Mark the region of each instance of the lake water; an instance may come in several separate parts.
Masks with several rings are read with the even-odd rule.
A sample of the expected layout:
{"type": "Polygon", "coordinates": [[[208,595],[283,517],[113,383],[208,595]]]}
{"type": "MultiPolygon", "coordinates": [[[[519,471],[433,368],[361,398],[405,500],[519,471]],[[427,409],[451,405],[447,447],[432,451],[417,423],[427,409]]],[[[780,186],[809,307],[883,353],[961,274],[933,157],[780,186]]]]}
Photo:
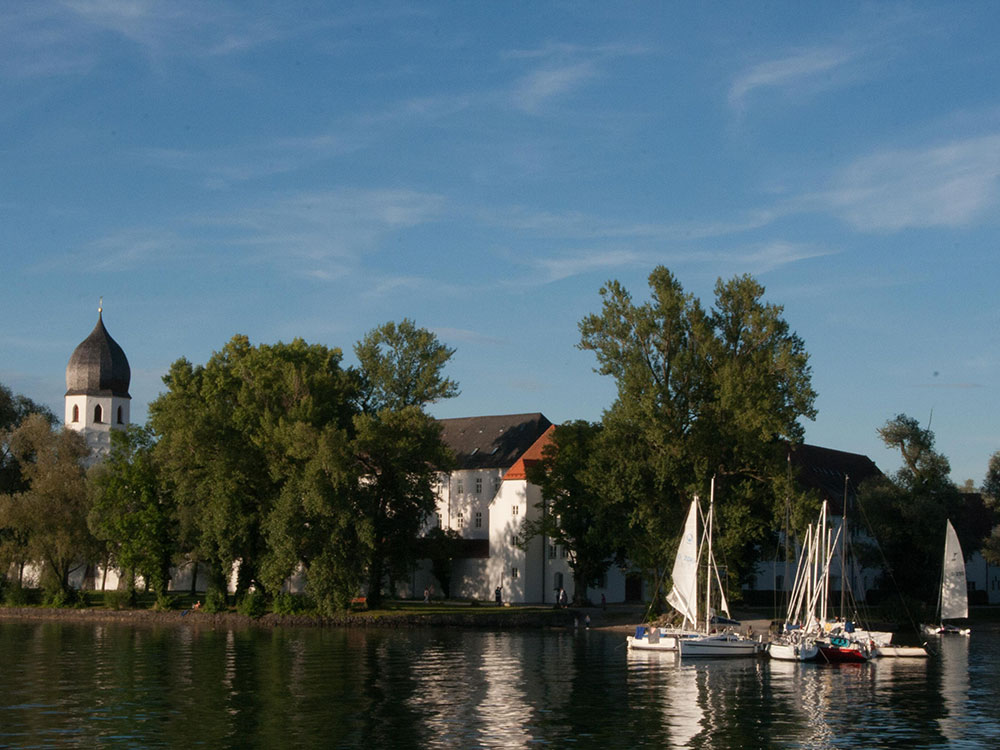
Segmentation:
{"type": "Polygon", "coordinates": [[[621,634],[605,632],[486,632],[466,630],[217,630],[181,627],[1,623],[0,638],[0,747],[423,748],[567,747],[594,748],[673,747],[708,748],[994,748],[1000,743],[1000,631],[980,629],[970,638],[943,638],[941,656],[926,660],[887,659],[863,665],[800,665],[749,659],[724,662],[680,662],[670,655],[628,655],[621,634]]]}

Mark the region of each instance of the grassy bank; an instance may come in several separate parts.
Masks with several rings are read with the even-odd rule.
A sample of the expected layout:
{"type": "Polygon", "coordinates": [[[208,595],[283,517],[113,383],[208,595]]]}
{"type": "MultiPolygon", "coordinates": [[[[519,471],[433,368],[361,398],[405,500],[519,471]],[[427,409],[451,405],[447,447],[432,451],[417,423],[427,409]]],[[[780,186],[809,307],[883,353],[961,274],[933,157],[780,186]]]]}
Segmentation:
{"type": "Polygon", "coordinates": [[[88,592],[80,592],[79,601],[68,607],[42,606],[40,594],[29,592],[26,600],[0,607],[0,620],[58,620],[84,622],[108,622],[168,624],[215,627],[303,627],[399,627],[444,626],[479,627],[496,629],[542,627],[571,627],[579,616],[574,610],[555,609],[550,606],[511,606],[497,607],[493,603],[437,601],[429,603],[407,600],[387,600],[380,609],[369,609],[359,606],[335,615],[322,615],[309,607],[307,600],[301,599],[291,611],[277,612],[262,610],[250,613],[245,605],[231,602],[208,611],[203,595],[178,594],[170,597],[166,606],[152,594],[137,594],[132,600],[123,592],[88,592]]]}

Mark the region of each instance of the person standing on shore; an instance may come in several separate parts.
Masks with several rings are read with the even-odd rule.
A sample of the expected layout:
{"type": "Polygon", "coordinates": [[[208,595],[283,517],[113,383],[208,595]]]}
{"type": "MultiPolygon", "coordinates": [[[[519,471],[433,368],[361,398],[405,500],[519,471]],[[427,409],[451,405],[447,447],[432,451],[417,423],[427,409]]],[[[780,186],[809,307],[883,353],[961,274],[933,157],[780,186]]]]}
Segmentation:
{"type": "Polygon", "coordinates": [[[502,606],[502,586],[498,585],[495,590],[494,595],[495,593],[495,599],[497,607],[502,606]]]}

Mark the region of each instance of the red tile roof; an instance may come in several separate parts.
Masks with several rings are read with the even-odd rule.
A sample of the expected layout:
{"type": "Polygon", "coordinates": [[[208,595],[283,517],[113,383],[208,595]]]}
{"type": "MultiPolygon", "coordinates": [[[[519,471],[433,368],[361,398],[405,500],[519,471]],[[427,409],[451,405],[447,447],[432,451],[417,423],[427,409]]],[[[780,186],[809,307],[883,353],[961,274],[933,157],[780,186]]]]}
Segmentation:
{"type": "Polygon", "coordinates": [[[528,466],[537,462],[542,459],[543,451],[544,447],[552,442],[552,437],[555,427],[554,425],[550,425],[545,431],[520,457],[504,475],[502,480],[523,480],[527,479],[526,472],[528,466]]]}

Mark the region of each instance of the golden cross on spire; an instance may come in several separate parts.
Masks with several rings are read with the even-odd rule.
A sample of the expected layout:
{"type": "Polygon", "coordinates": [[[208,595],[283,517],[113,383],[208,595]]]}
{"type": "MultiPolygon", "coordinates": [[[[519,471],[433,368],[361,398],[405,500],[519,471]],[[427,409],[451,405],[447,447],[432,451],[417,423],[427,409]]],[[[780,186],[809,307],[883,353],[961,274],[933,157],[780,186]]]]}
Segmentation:
{"type": "Polygon", "coordinates": [[[99,299],[99,306],[98,310],[100,316],[103,310],[103,297],[102,295],[99,299]]]}

